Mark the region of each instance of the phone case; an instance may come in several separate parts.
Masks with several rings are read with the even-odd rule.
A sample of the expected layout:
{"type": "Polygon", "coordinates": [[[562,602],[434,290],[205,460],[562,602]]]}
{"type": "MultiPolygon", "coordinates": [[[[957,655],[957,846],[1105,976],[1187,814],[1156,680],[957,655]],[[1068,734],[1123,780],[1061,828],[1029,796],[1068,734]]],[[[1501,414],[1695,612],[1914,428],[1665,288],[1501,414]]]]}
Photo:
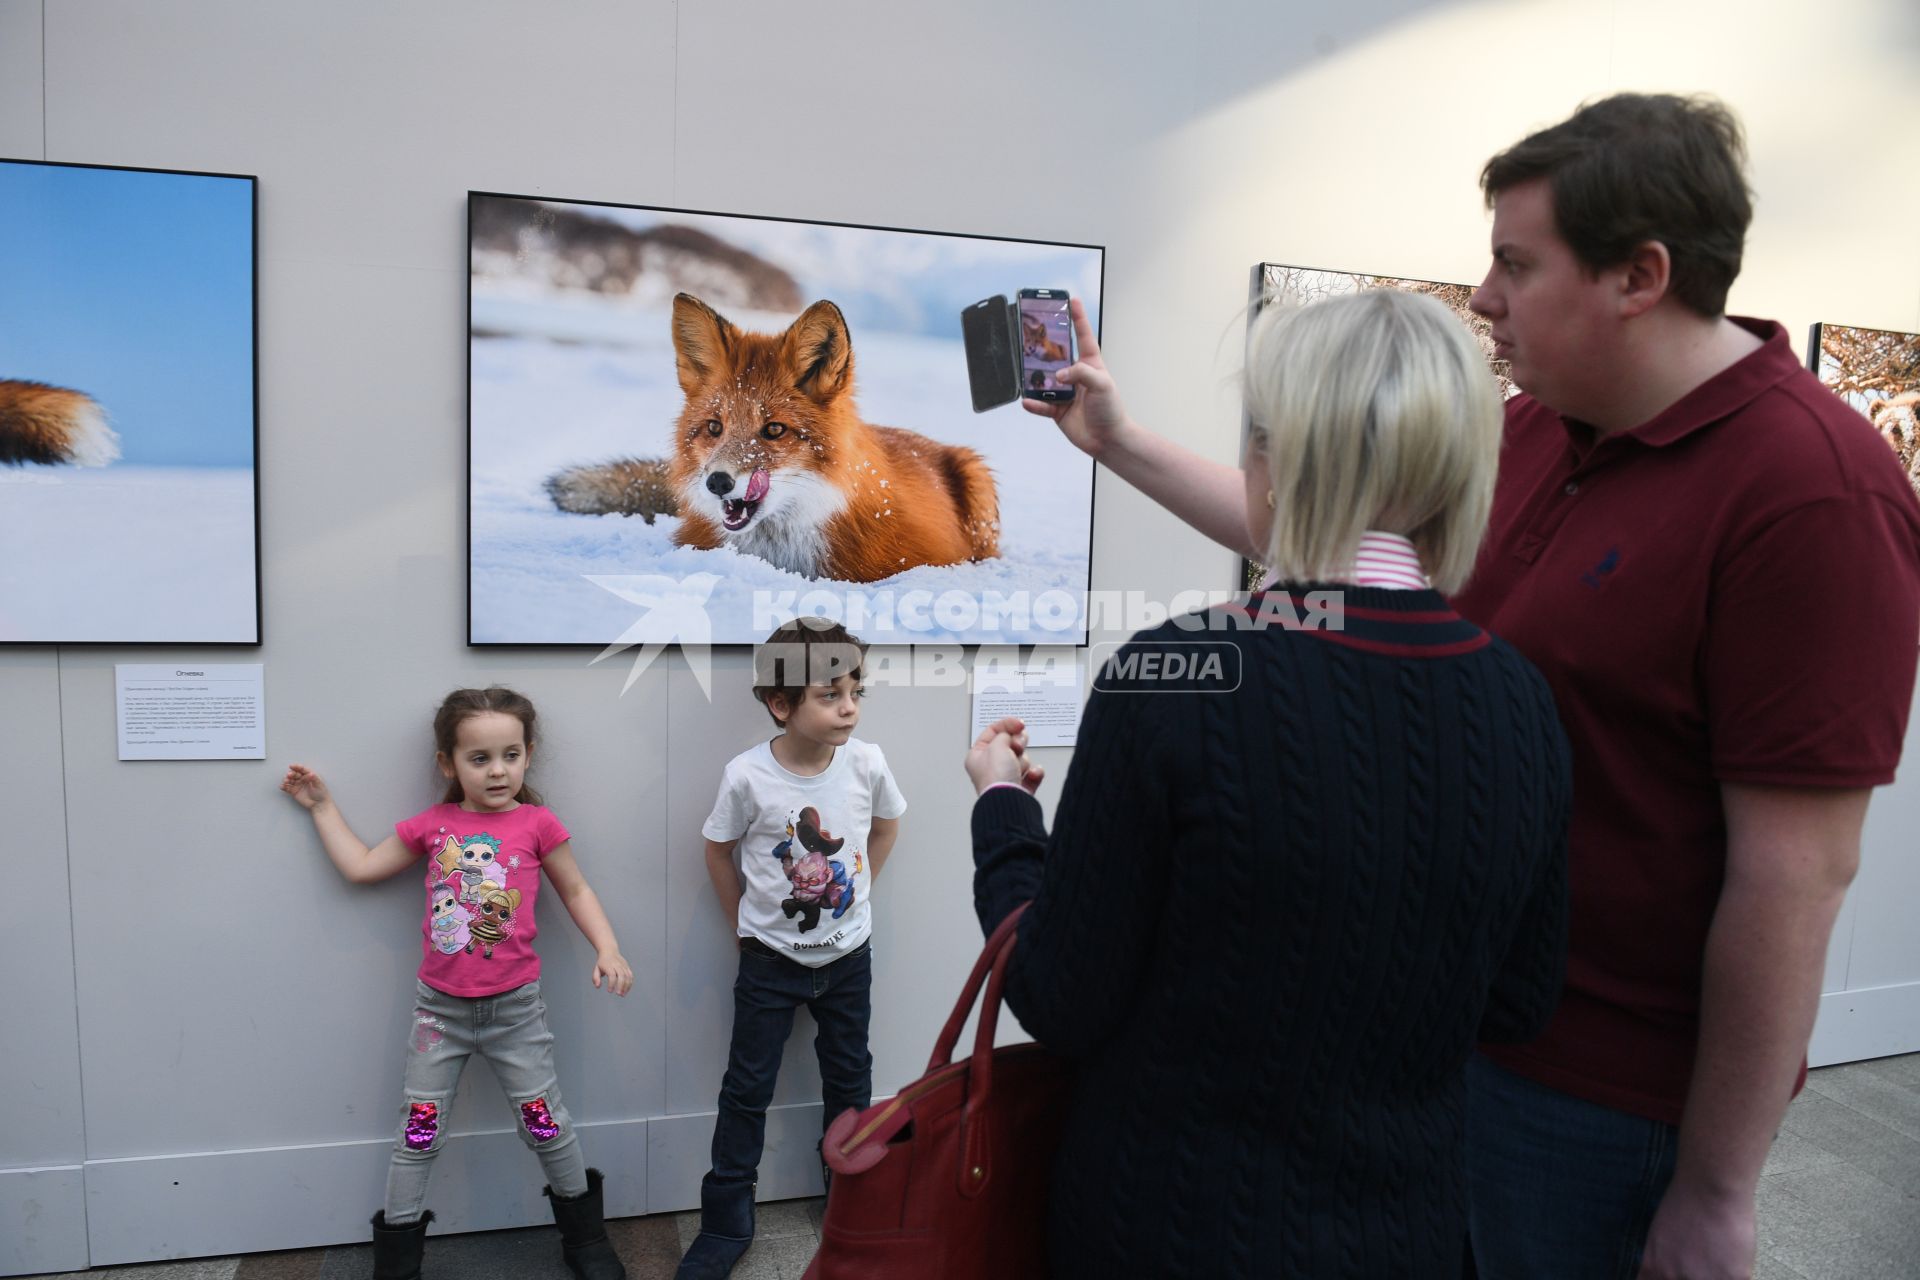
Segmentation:
{"type": "Polygon", "coordinates": [[[979,413],[1011,403],[1020,397],[1020,373],[1017,306],[1002,295],[995,295],[969,306],[961,313],[963,336],[974,413],[979,413]]]}

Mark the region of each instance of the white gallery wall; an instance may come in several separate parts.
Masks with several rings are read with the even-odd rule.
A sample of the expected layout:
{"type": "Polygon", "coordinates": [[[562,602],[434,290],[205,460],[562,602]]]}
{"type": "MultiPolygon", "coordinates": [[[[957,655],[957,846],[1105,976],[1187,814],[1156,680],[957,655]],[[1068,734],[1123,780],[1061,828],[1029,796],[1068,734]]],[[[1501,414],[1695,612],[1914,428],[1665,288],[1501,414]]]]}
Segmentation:
{"type": "MultiPolygon", "coordinates": [[[[0,932],[0,1274],[361,1239],[379,1197],[396,1108],[420,903],[410,877],[367,889],[343,884],[277,780],[289,760],[320,768],[364,837],[436,799],[427,720],[447,688],[499,680],[531,694],[547,726],[536,775],[566,822],[638,977],[624,1002],[590,988],[591,953],[549,895],[539,917],[563,1089],[618,1215],[694,1204],[729,1027],[732,946],[705,879],[699,832],[723,761],[767,731],[741,651],[716,654],[710,702],[681,655],[662,656],[622,695],[626,657],[590,666],[591,651],[467,649],[465,642],[465,191],[476,189],[1106,245],[1105,348],[1137,417],[1223,461],[1235,456],[1239,409],[1232,381],[1250,265],[1260,260],[1463,281],[1483,272],[1488,224],[1474,180],[1487,155],[1593,96],[1625,88],[1716,92],[1747,122],[1759,208],[1733,310],[1781,319],[1800,341],[1813,320],[1920,330],[1919,10],[1908,0],[1833,0],[1818,17],[1785,0],[1547,0],[1147,3],[835,3],[471,0],[263,5],[250,0],[0,0],[0,156],[258,174],[263,645],[258,649],[0,648],[0,772],[11,798],[7,925],[0,932]],[[270,759],[264,762],[118,763],[114,738],[115,662],[264,662],[270,759]]],[[[861,732],[885,747],[912,808],[876,898],[875,1087],[884,1094],[917,1075],[979,941],[970,894],[965,688],[931,682],[875,689],[861,732]]],[[[1920,1048],[1920,942],[1903,923],[1920,893],[1920,772],[1911,767],[1874,802],[1865,867],[1835,937],[1819,1060],[1920,1048]]],[[[542,1220],[538,1175],[484,1066],[464,1087],[430,1201],[448,1231],[542,1220]]],[[[1235,561],[1103,473],[1095,504],[1094,587],[1155,598],[1231,586],[1235,561]]],[[[762,1196],[811,1193],[818,1089],[803,1015],[776,1102],[762,1196]]],[[[919,650],[928,669],[960,655],[919,650]]]]}

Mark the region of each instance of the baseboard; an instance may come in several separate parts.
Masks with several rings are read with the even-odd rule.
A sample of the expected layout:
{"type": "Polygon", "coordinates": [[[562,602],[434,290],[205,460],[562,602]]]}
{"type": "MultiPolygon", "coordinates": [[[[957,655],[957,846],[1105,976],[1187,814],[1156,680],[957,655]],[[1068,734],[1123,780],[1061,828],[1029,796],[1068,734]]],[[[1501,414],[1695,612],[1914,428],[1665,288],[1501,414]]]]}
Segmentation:
{"type": "MultiPolygon", "coordinates": [[[[336,1245],[368,1239],[370,1217],[382,1202],[391,1139],[99,1160],[64,1169],[0,1171],[0,1276],[142,1262],[336,1245]]],[[[697,1208],[701,1178],[708,1169],[713,1112],[580,1125],[587,1163],[605,1171],[605,1214],[613,1218],[697,1208]]],[[[435,1214],[434,1235],[530,1226],[551,1221],[538,1163],[513,1130],[450,1136],[435,1166],[428,1202],[435,1214]]],[[[818,1195],[822,1189],[817,1154],[821,1107],[817,1104],[770,1108],[759,1191],[761,1201],[818,1195]]]]}
{"type": "Polygon", "coordinates": [[[0,1170],[0,1277],[85,1269],[88,1265],[87,1212],[84,1175],[81,1165],[0,1170]]]}
{"type": "MultiPolygon", "coordinates": [[[[714,1113],[656,1117],[648,1122],[648,1185],[651,1190],[649,1212],[679,1211],[698,1207],[700,1181],[710,1166],[714,1113]]],[[[821,1195],[822,1181],[817,1151],[822,1132],[820,1103],[771,1108],[768,1113],[765,1151],[760,1164],[757,1200],[773,1201],[821,1195]]]]}
{"type": "Polygon", "coordinates": [[[1809,1065],[1816,1067],[1920,1051],[1920,982],[1823,994],[1808,1054],[1809,1065]]]}

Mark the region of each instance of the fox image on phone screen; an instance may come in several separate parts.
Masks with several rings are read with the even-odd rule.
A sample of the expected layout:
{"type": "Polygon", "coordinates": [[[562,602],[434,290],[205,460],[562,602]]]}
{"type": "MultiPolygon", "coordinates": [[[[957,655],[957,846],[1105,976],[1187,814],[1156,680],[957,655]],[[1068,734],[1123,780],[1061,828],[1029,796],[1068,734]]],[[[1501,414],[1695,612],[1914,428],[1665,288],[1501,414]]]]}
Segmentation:
{"type": "Polygon", "coordinates": [[[1073,399],[1073,388],[1058,381],[1058,374],[1074,362],[1072,323],[1069,313],[1069,295],[1065,289],[1020,289],[1017,306],[1020,337],[1021,372],[1020,389],[1024,395],[1038,400],[1060,401],[1073,399]]]}

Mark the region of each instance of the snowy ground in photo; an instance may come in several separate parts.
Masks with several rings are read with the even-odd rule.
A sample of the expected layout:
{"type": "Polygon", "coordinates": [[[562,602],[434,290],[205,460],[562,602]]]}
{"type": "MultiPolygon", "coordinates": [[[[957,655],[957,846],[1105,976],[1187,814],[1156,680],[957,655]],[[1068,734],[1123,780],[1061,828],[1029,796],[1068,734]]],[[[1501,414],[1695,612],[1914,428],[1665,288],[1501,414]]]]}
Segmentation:
{"type": "MultiPolygon", "coordinates": [[[[662,609],[657,629],[641,623],[648,606],[593,579],[715,577],[705,605],[711,643],[757,643],[772,626],[755,624],[755,593],[793,600],[787,612],[827,612],[851,590],[878,606],[891,596],[896,612],[909,595],[959,593],[924,617],[924,629],[887,631],[870,623],[862,637],[878,642],[1079,643],[1083,638],[1091,517],[1091,461],[1066,442],[1051,423],[1013,406],[973,415],[960,343],[916,336],[854,333],[857,405],[869,423],[902,427],[980,451],[995,474],[1001,513],[1001,557],[981,563],[920,567],[870,585],[816,582],[728,548],[706,551],[673,546],[674,519],[576,515],[555,509],[541,483],[558,469],[625,456],[666,457],[683,396],[675,377],[667,311],[616,304],[565,304],[475,292],[472,322],[480,332],[543,336],[478,337],[471,344],[472,639],[482,643],[609,643],[617,639],[695,641],[693,636],[669,634],[676,612],[662,609]],[[969,623],[967,606],[991,592],[1064,604],[1065,612],[1029,617],[1024,626],[969,623]]],[[[787,320],[744,313],[727,317],[744,327],[777,332],[787,320]]]]}
{"type": "Polygon", "coordinates": [[[216,643],[256,641],[254,487],[251,469],[113,466],[95,469],[30,465],[0,468],[0,641],[59,643],[98,642],[216,643]]]}

